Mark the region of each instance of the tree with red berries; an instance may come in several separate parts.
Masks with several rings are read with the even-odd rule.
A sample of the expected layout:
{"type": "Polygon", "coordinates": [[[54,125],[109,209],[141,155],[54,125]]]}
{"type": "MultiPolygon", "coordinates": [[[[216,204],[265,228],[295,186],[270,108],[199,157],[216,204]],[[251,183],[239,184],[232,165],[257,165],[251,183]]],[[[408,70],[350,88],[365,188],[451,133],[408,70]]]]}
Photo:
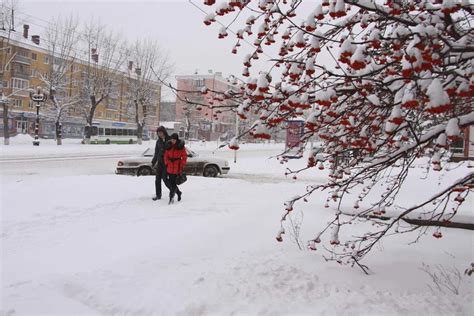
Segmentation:
{"type": "MultiPolygon", "coordinates": [[[[379,0],[316,0],[308,11],[308,4],[298,0],[231,0],[226,2],[203,1],[213,11],[204,18],[205,25],[221,24],[218,38],[237,37],[231,53],[237,53],[245,43],[253,45],[251,52],[244,57],[242,76],[249,78],[237,84],[238,92],[220,96],[233,101],[230,108],[243,120],[256,114],[258,118],[247,132],[258,138],[269,139],[273,129],[284,128],[285,121],[298,117],[306,117],[305,132],[300,141],[304,144],[314,137],[323,141],[323,156],[310,151],[307,168],[288,172],[294,174],[310,168],[323,169],[325,164],[330,166],[328,183],[308,187],[307,192],[287,202],[277,240],[283,241],[284,222],[298,204],[319,189],[330,192],[328,202],[336,202],[336,213],[333,219],[307,246],[314,251],[321,240],[327,240],[333,247],[325,247],[333,254],[328,258],[342,263],[362,266],[358,262],[385,236],[404,231],[397,229],[399,222],[415,212],[423,210],[425,217],[431,224],[443,221],[448,224],[474,187],[474,172],[470,172],[430,198],[400,212],[389,220],[385,220],[386,209],[395,207],[398,194],[405,182],[410,167],[421,160],[434,172],[443,170],[446,159],[450,156],[450,144],[462,137],[462,132],[474,123],[474,51],[473,6],[469,0],[379,0]],[[350,224],[361,219],[373,222],[375,228],[365,234],[340,239],[338,234],[350,224]],[[381,180],[388,183],[387,189],[378,199],[365,206],[363,201],[381,180]],[[269,69],[254,69],[255,60],[265,58],[275,51],[279,56],[272,56],[273,66],[269,69]],[[354,198],[349,192],[361,190],[350,213],[341,207],[341,200],[354,198]]],[[[232,149],[238,149],[238,137],[229,144],[232,149]]],[[[442,233],[437,229],[433,237],[440,238],[442,233]]],[[[406,230],[417,230],[420,226],[415,224],[406,230]]]]}

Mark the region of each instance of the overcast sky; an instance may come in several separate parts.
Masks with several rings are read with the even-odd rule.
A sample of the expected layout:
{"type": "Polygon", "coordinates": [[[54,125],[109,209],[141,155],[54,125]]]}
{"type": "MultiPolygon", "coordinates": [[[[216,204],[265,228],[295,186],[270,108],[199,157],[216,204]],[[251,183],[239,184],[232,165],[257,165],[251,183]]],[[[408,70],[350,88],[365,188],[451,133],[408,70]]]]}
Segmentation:
{"type": "MultiPolygon", "coordinates": [[[[94,1],[59,1],[19,0],[19,9],[17,13],[17,21],[28,20],[30,27],[30,35],[40,33],[51,19],[59,15],[66,16],[70,14],[77,15],[81,21],[87,21],[92,17],[99,18],[102,23],[115,30],[119,31],[123,36],[132,41],[137,38],[149,37],[157,39],[163,48],[168,51],[175,65],[175,74],[192,74],[197,70],[201,73],[207,73],[209,69],[227,74],[241,74],[242,68],[243,52],[236,56],[230,52],[235,42],[235,37],[231,34],[226,40],[218,40],[217,35],[220,27],[216,25],[208,26],[203,25],[204,13],[187,1],[180,0],[130,1],[112,1],[108,0],[94,1]]],[[[193,0],[194,3],[203,9],[209,11],[209,7],[203,5],[201,0],[193,0]]],[[[233,28],[237,30],[237,26],[233,28]]]]}

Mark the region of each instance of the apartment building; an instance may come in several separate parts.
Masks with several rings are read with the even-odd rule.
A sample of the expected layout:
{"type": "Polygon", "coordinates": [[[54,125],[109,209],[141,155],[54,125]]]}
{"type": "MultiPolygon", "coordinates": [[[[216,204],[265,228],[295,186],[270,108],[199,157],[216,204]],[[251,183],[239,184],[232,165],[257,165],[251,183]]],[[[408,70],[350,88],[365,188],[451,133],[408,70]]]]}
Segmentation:
{"type": "MultiPolygon", "coordinates": [[[[29,36],[29,25],[24,25],[22,34],[18,32],[0,31],[0,56],[1,88],[4,96],[8,96],[9,110],[9,127],[13,134],[18,133],[33,134],[36,115],[36,107],[29,97],[29,88],[45,85],[41,78],[50,74],[50,69],[60,62],[57,56],[52,56],[42,43],[42,39],[37,35],[29,36]]],[[[111,94],[96,108],[93,125],[104,127],[121,127],[132,128],[136,127],[135,118],[135,107],[131,98],[131,91],[136,75],[125,69],[115,76],[111,94]]],[[[62,134],[64,138],[80,138],[84,137],[85,117],[85,104],[80,102],[66,112],[62,120],[62,134]]],[[[72,96],[80,93],[82,81],[86,67],[86,61],[79,59],[75,59],[67,73],[66,84],[67,88],[57,92],[66,95],[72,96]]],[[[156,137],[156,129],[159,125],[159,115],[161,92],[161,85],[156,83],[152,99],[152,104],[148,106],[147,116],[145,124],[145,137],[156,137]]],[[[49,138],[55,138],[54,115],[51,115],[51,105],[47,102],[40,110],[40,137],[49,138]]],[[[0,114],[3,115],[2,110],[0,106],[0,114]]],[[[0,131],[3,135],[3,126],[0,131]]]]}
{"type": "Polygon", "coordinates": [[[178,90],[176,104],[176,120],[182,122],[181,133],[187,133],[187,138],[192,139],[207,140],[228,139],[235,134],[236,114],[224,106],[228,105],[229,100],[212,100],[213,104],[210,103],[210,96],[214,93],[210,92],[206,95],[200,93],[204,87],[211,91],[224,92],[235,88],[224,78],[220,72],[210,73],[206,74],[199,74],[176,76],[178,90]],[[185,101],[189,100],[197,104],[191,104],[185,101]]]}

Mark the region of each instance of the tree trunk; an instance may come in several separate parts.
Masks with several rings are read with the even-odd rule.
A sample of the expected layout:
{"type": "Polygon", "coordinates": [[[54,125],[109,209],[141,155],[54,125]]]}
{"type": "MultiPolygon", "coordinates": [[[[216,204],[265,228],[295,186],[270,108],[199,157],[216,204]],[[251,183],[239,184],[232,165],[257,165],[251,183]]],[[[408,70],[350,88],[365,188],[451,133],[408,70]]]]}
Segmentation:
{"type": "Polygon", "coordinates": [[[91,140],[92,133],[93,119],[93,115],[95,108],[93,111],[91,108],[91,111],[88,116],[86,120],[85,138],[84,141],[85,144],[90,144],[91,140]]]}
{"type": "Polygon", "coordinates": [[[5,102],[3,105],[3,116],[4,134],[4,145],[9,145],[9,133],[8,110],[8,106],[5,102]]]}
{"type": "Polygon", "coordinates": [[[62,145],[62,124],[58,121],[56,123],[56,137],[57,145],[62,145]]]}
{"type": "Polygon", "coordinates": [[[137,144],[141,145],[142,144],[143,130],[143,125],[138,123],[137,126],[137,144]]]}
{"type": "Polygon", "coordinates": [[[84,140],[84,144],[90,144],[91,139],[92,127],[92,120],[89,119],[89,116],[86,120],[85,135],[84,140]]]}
{"type": "Polygon", "coordinates": [[[90,144],[92,129],[92,121],[91,123],[88,119],[87,121],[85,131],[85,136],[84,143],[86,144],[90,144]]]}
{"type": "Polygon", "coordinates": [[[135,108],[135,119],[137,126],[137,144],[141,145],[142,143],[143,131],[143,127],[141,123],[140,124],[139,102],[136,100],[134,100],[135,108]]]}
{"type": "Polygon", "coordinates": [[[86,122],[86,123],[89,127],[90,128],[86,128],[85,135],[84,143],[86,144],[90,144],[91,140],[92,129],[93,123],[93,119],[96,107],[101,102],[102,98],[100,98],[97,103],[95,96],[90,96],[91,108],[87,117],[86,122]]]}

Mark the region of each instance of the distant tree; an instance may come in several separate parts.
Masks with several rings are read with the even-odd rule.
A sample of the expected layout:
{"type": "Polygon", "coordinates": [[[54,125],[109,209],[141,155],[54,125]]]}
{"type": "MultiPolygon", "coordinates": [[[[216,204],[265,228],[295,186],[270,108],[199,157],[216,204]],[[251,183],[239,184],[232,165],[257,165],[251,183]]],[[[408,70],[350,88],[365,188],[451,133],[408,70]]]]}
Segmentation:
{"type": "Polygon", "coordinates": [[[130,47],[130,58],[128,70],[129,72],[129,98],[135,108],[133,112],[135,121],[137,125],[137,140],[140,145],[142,143],[143,131],[145,125],[148,118],[156,113],[156,104],[159,103],[160,95],[160,84],[170,76],[172,69],[172,65],[168,57],[159,46],[156,41],[147,40],[137,41],[130,47]]]}
{"type": "MultiPolygon", "coordinates": [[[[247,83],[241,83],[239,94],[221,96],[235,101],[233,109],[244,120],[248,113],[257,113],[260,117],[247,132],[258,138],[269,139],[273,128],[283,128],[285,120],[297,117],[306,117],[305,130],[300,142],[305,143],[314,135],[323,141],[322,156],[311,151],[306,168],[324,168],[323,161],[331,164],[328,183],[309,186],[307,192],[287,202],[277,240],[281,242],[284,231],[283,223],[299,202],[304,200],[318,189],[330,192],[328,200],[338,204],[334,219],[307,244],[313,251],[324,237],[331,246],[332,260],[347,264],[357,264],[382,238],[395,232],[399,221],[416,210],[423,209],[429,222],[440,220],[449,221],[456,213],[474,187],[474,171],[444,187],[440,192],[425,200],[421,200],[388,221],[383,221],[387,207],[393,207],[404,184],[409,170],[420,157],[429,157],[423,161],[434,171],[445,169],[443,157],[449,157],[451,144],[462,137],[462,130],[474,124],[473,100],[474,84],[474,19],[472,2],[467,0],[402,0],[373,1],[367,0],[324,0],[312,2],[310,10],[300,7],[307,2],[298,0],[236,0],[214,5],[214,1],[203,1],[216,10],[205,17],[204,24],[209,25],[228,16],[230,20],[222,22],[218,38],[226,38],[234,25],[244,21],[245,25],[235,32],[237,39],[232,52],[236,54],[243,41],[254,43],[254,50],[244,58],[242,76],[249,77],[247,83]],[[341,240],[339,232],[361,217],[372,221],[376,229],[341,240]],[[267,47],[277,46],[278,55],[272,59],[272,67],[263,71],[253,70],[254,61],[272,53],[267,47]],[[356,200],[350,215],[344,217],[341,201],[348,198],[348,193],[362,187],[363,191],[356,200]],[[388,183],[387,191],[369,205],[360,205],[382,179],[388,183]]],[[[438,229],[432,236],[439,238],[443,235],[438,229]]],[[[289,170],[288,174],[295,174],[303,170],[289,170]]],[[[235,138],[231,146],[237,148],[235,138]]]]}
{"type": "Polygon", "coordinates": [[[46,31],[46,47],[50,56],[49,71],[45,74],[40,74],[41,79],[49,92],[49,102],[46,113],[54,118],[55,124],[55,135],[58,145],[62,145],[62,121],[67,112],[79,102],[79,96],[77,88],[78,81],[76,74],[79,68],[76,64],[77,60],[76,46],[79,40],[78,25],[77,19],[71,17],[63,19],[59,18],[51,23],[46,31]]]}
{"type": "Polygon", "coordinates": [[[14,13],[18,6],[18,0],[2,0],[0,3],[1,24],[0,26],[6,37],[2,37],[0,50],[1,60],[1,66],[0,73],[1,71],[0,85],[1,89],[0,94],[0,102],[2,106],[3,118],[3,123],[4,145],[9,145],[9,124],[8,119],[10,95],[5,94],[5,87],[3,86],[4,80],[4,76],[8,68],[9,64],[15,56],[15,53],[10,45],[11,34],[15,31],[14,18],[14,13]]]}
{"type": "Polygon", "coordinates": [[[86,121],[86,129],[85,142],[89,143],[91,138],[94,115],[98,105],[108,98],[114,90],[114,83],[119,81],[119,79],[125,69],[124,63],[128,58],[128,51],[123,40],[116,33],[109,31],[97,22],[89,22],[85,27],[84,34],[82,38],[87,50],[87,57],[82,69],[80,86],[81,90],[80,95],[83,113],[86,121]]]}

